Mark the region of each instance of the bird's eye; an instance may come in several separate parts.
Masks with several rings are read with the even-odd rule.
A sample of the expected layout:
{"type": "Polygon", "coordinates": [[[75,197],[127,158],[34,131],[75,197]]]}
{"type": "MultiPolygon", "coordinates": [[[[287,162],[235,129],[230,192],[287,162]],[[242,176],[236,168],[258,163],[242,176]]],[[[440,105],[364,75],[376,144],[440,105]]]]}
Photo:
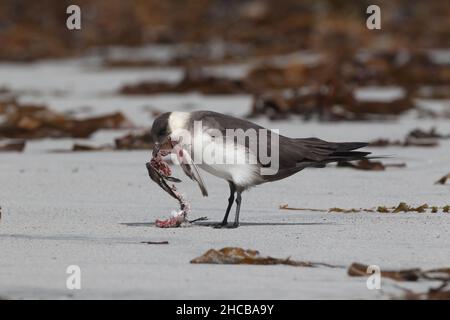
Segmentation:
{"type": "Polygon", "coordinates": [[[167,132],[165,128],[164,128],[159,131],[159,135],[162,136],[166,135],[167,132]]]}

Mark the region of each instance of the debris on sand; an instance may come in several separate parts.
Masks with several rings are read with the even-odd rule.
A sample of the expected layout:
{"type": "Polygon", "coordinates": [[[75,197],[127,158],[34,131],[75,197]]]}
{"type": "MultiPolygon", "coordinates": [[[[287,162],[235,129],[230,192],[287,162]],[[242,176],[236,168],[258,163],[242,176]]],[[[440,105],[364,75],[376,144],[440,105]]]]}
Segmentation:
{"type": "Polygon", "coordinates": [[[272,120],[282,119],[287,118],[291,115],[299,115],[305,120],[318,119],[322,121],[339,121],[344,120],[348,121],[357,120],[381,120],[390,119],[414,108],[412,100],[408,97],[386,102],[380,101],[359,101],[354,96],[354,89],[344,86],[333,81],[320,86],[313,86],[307,90],[300,90],[296,88],[280,91],[275,91],[267,89],[263,94],[259,93],[255,94],[251,112],[248,117],[255,117],[261,115],[267,116],[272,120]]]}
{"type": "MultiPolygon", "coordinates": [[[[421,270],[417,268],[415,269],[409,269],[394,271],[381,271],[381,276],[387,278],[398,281],[417,281],[421,275],[421,270]]],[[[359,263],[352,263],[349,267],[347,271],[348,275],[354,277],[368,276],[367,270],[368,270],[370,266],[359,263]]]]}
{"type": "Polygon", "coordinates": [[[0,142],[0,152],[23,152],[24,149],[26,144],[25,140],[19,140],[17,141],[12,141],[4,143],[0,142]]]}
{"type": "Polygon", "coordinates": [[[100,151],[106,151],[129,150],[151,150],[154,145],[149,129],[144,131],[135,133],[133,132],[128,133],[125,135],[114,140],[114,144],[105,144],[97,146],[91,145],[86,144],[74,143],[71,150],[53,150],[53,152],[77,152],[100,151]]]}
{"type": "Polygon", "coordinates": [[[103,129],[120,129],[133,128],[133,124],[120,112],[84,119],[77,119],[69,116],[49,109],[45,106],[39,105],[23,105],[13,101],[7,105],[4,115],[4,120],[0,125],[0,137],[16,139],[58,138],[68,137],[79,138],[86,138],[98,130],[103,129]]]}
{"type": "MultiPolygon", "coordinates": [[[[431,288],[426,292],[417,292],[398,286],[396,286],[404,291],[404,296],[394,298],[398,298],[415,300],[419,299],[432,300],[446,300],[450,299],[450,292],[449,288],[450,278],[450,268],[442,268],[427,270],[423,270],[419,268],[413,268],[411,269],[389,270],[380,269],[380,276],[389,279],[400,282],[416,282],[421,280],[436,281],[440,281],[441,283],[437,288],[431,288]]],[[[367,271],[370,270],[368,265],[357,263],[352,263],[347,270],[347,274],[352,277],[367,277],[371,275],[371,273],[367,271]]]]}
{"type": "MultiPolygon", "coordinates": [[[[327,49],[334,53],[349,45],[355,46],[363,52],[372,47],[378,38],[361,24],[361,10],[364,6],[343,0],[329,8],[317,8],[317,3],[326,6],[328,2],[288,0],[280,1],[226,1],[226,9],[221,1],[188,1],[166,0],[163,5],[155,5],[155,1],[135,1],[131,7],[121,1],[92,1],[84,8],[86,16],[96,18],[83,21],[83,34],[65,34],[60,31],[58,14],[47,14],[45,28],[37,28],[33,22],[34,13],[43,10],[47,13],[56,13],[61,7],[59,2],[31,3],[20,10],[16,9],[14,0],[2,0],[2,21],[10,27],[1,30],[2,44],[4,48],[0,53],[0,58],[18,61],[29,61],[34,59],[71,56],[91,48],[104,48],[109,45],[134,46],[153,44],[173,44],[186,43],[203,44],[223,39],[226,45],[217,45],[210,55],[220,61],[233,54],[221,48],[232,42],[248,48],[249,54],[256,55],[292,52],[299,48],[327,49]],[[317,19],[311,17],[317,12],[327,18],[321,19],[320,33],[317,19]],[[100,27],[109,32],[99,32],[100,27]],[[40,41],[37,47],[36,38],[40,41]]],[[[435,83],[442,77],[435,73],[434,78],[429,75],[433,70],[424,58],[418,61],[423,67],[411,69],[405,47],[448,48],[448,23],[445,18],[450,15],[446,1],[412,2],[406,8],[403,1],[389,1],[389,11],[397,13],[383,18],[383,28],[395,31],[386,33],[383,47],[390,44],[403,54],[401,59],[391,52],[384,52],[368,58],[366,64],[348,63],[340,76],[351,74],[344,79],[378,82],[391,82],[397,78],[408,83],[430,78],[435,83]],[[418,27],[434,19],[430,32],[417,32],[418,27]],[[348,71],[349,67],[361,71],[360,75],[348,71]],[[391,67],[395,67],[395,72],[386,71],[391,67]]],[[[193,61],[207,59],[208,55],[203,54],[199,57],[182,56],[184,60],[198,58],[193,61]]],[[[242,58],[242,52],[238,51],[233,56],[242,58]]]]}
{"type": "Polygon", "coordinates": [[[432,127],[430,130],[426,131],[422,129],[418,128],[411,130],[406,136],[403,140],[393,140],[385,139],[381,138],[373,141],[369,144],[372,147],[382,147],[393,146],[412,147],[410,146],[419,147],[435,147],[439,145],[439,139],[449,139],[450,135],[444,135],[437,132],[435,127],[432,127]]]}
{"type": "Polygon", "coordinates": [[[148,150],[153,148],[153,140],[151,136],[150,130],[146,130],[141,133],[129,133],[122,137],[115,139],[115,150],[148,150]]]}
{"type": "Polygon", "coordinates": [[[378,206],[376,210],[377,212],[382,213],[390,213],[390,212],[389,208],[388,208],[384,206],[378,206]]]}
{"type": "MultiPolygon", "coordinates": [[[[404,202],[401,202],[397,207],[393,207],[389,208],[384,206],[379,206],[375,209],[361,209],[363,208],[358,209],[352,208],[353,209],[331,208],[327,211],[329,212],[353,213],[364,212],[371,212],[388,213],[411,212],[425,213],[430,208],[428,204],[423,204],[416,207],[408,205],[404,202]]],[[[436,209],[436,213],[438,207],[431,207],[436,209]]]]}
{"type": "Polygon", "coordinates": [[[416,207],[409,205],[404,202],[400,202],[397,206],[393,207],[379,206],[376,208],[352,208],[348,209],[336,207],[331,208],[327,210],[323,209],[301,208],[289,207],[288,204],[283,204],[279,206],[280,210],[308,211],[322,212],[337,213],[359,213],[363,212],[372,213],[376,212],[381,213],[390,213],[411,212],[426,213],[429,209],[433,213],[437,213],[441,209],[444,214],[450,212],[450,204],[442,207],[434,206],[430,206],[426,203],[416,207]]]}
{"type": "Polygon", "coordinates": [[[369,144],[370,147],[385,147],[392,146],[409,147],[413,146],[414,147],[436,147],[440,144],[437,140],[433,139],[408,139],[404,141],[396,140],[391,140],[382,138],[371,141],[369,144]]]}
{"type": "Polygon", "coordinates": [[[313,66],[297,63],[290,64],[286,66],[279,66],[263,63],[255,67],[249,71],[245,78],[248,83],[252,83],[258,92],[265,92],[276,89],[295,88],[300,88],[305,86],[310,78],[318,68],[313,66]]]}
{"type": "Polygon", "coordinates": [[[113,149],[110,145],[94,146],[83,144],[75,143],[72,148],[72,151],[74,152],[78,152],[97,151],[112,151],[113,149]]]}
{"type": "Polygon", "coordinates": [[[405,293],[403,297],[401,297],[401,298],[409,300],[450,300],[450,286],[448,282],[443,282],[442,284],[435,288],[431,288],[426,292],[415,292],[409,289],[403,288],[401,289],[403,289],[405,293]]]}
{"type": "Polygon", "coordinates": [[[6,87],[2,86],[0,88],[0,93],[1,95],[5,94],[9,94],[10,93],[10,89],[6,87]]]}
{"type": "Polygon", "coordinates": [[[439,184],[444,185],[447,181],[448,180],[450,179],[450,173],[442,177],[437,181],[436,180],[435,184],[439,184]]]}
{"type": "Polygon", "coordinates": [[[175,93],[198,92],[204,94],[221,94],[225,95],[230,94],[238,94],[247,93],[249,90],[248,86],[244,81],[237,79],[232,79],[214,76],[206,75],[199,69],[186,68],[185,70],[184,77],[177,83],[173,84],[165,82],[146,81],[135,84],[125,85],[118,91],[122,94],[129,95],[138,95],[164,93],[175,93]]]}
{"type": "Polygon", "coordinates": [[[161,220],[157,219],[155,222],[155,226],[161,228],[173,228],[180,227],[183,223],[187,222],[186,215],[183,211],[176,212],[174,211],[171,218],[165,220],[161,220]]]}
{"type": "MultiPolygon", "coordinates": [[[[439,268],[427,270],[423,270],[419,268],[413,268],[411,269],[405,269],[395,270],[381,271],[381,276],[392,279],[398,281],[410,281],[427,280],[450,281],[450,268],[439,268]]],[[[352,263],[349,267],[347,271],[348,275],[357,277],[360,276],[368,276],[367,269],[368,271],[369,266],[364,264],[358,263],[352,263]]]]}
{"type": "Polygon", "coordinates": [[[420,206],[416,207],[411,207],[413,206],[408,205],[404,202],[402,202],[391,212],[395,213],[404,212],[415,212],[424,213],[429,207],[429,205],[428,204],[424,204],[420,206]]]}
{"type": "Polygon", "coordinates": [[[279,207],[279,209],[286,210],[306,211],[326,212],[328,211],[326,210],[321,209],[303,208],[299,208],[289,207],[289,205],[287,204],[281,204],[279,207]]]}
{"type": "Polygon", "coordinates": [[[191,260],[190,263],[197,264],[238,264],[261,265],[285,265],[301,267],[315,267],[322,266],[334,268],[338,268],[339,266],[332,265],[324,263],[320,263],[305,261],[301,261],[291,260],[290,258],[282,259],[275,258],[268,256],[261,256],[259,252],[260,251],[243,249],[238,247],[226,247],[219,250],[211,249],[201,256],[198,257],[191,260]]]}
{"type": "Polygon", "coordinates": [[[387,167],[391,167],[400,168],[406,167],[406,163],[390,164],[383,164],[382,162],[378,161],[372,161],[368,159],[364,159],[359,161],[355,164],[351,162],[345,161],[341,161],[337,163],[337,167],[343,167],[352,168],[360,170],[375,171],[384,171],[387,167]]]}
{"type": "Polygon", "coordinates": [[[427,204],[426,203],[416,207],[414,206],[409,205],[404,202],[400,202],[396,207],[387,208],[388,212],[394,213],[407,212],[412,212],[425,213],[429,211],[430,209],[431,213],[436,213],[441,209],[443,213],[447,213],[449,208],[449,206],[448,205],[441,207],[435,206],[431,206],[427,204]]]}
{"type": "Polygon", "coordinates": [[[156,245],[169,244],[169,242],[167,241],[143,241],[140,243],[145,244],[151,244],[156,245]]]}
{"type": "Polygon", "coordinates": [[[422,130],[424,129],[417,128],[409,132],[408,137],[411,137],[420,139],[429,138],[446,139],[450,138],[450,135],[445,135],[438,133],[435,127],[431,127],[429,131],[422,130]]]}
{"type": "Polygon", "coordinates": [[[355,209],[357,208],[346,209],[335,207],[333,208],[331,208],[327,211],[330,212],[347,213],[356,213],[364,211],[365,212],[373,212],[373,210],[367,209],[355,209]]]}

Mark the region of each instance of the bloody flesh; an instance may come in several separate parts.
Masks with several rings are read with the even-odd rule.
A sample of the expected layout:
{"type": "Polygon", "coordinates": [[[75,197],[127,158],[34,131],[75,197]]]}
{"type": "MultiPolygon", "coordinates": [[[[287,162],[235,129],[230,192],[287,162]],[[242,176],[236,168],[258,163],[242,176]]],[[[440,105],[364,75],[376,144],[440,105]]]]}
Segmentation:
{"type": "Polygon", "coordinates": [[[173,184],[169,186],[166,181],[179,181],[178,179],[171,177],[172,171],[167,163],[161,158],[168,153],[159,152],[146,165],[150,178],[159,185],[159,186],[173,197],[178,200],[180,207],[179,211],[173,213],[173,217],[165,220],[156,220],[155,225],[162,228],[179,227],[182,223],[187,221],[187,215],[190,210],[190,206],[186,199],[178,192],[176,187],[173,184]]]}

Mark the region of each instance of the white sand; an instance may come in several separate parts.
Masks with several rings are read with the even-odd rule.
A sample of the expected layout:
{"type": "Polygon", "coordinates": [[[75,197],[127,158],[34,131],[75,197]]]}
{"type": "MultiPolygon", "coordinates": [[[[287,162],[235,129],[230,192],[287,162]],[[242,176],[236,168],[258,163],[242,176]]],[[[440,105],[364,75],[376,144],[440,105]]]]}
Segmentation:
{"type": "MultiPolygon", "coordinates": [[[[345,214],[279,210],[278,205],[286,203],[294,207],[325,208],[369,208],[381,205],[393,206],[403,201],[413,205],[428,204],[441,206],[449,203],[449,186],[433,185],[434,181],[450,171],[450,141],[443,141],[439,148],[399,148],[373,149],[374,153],[396,155],[387,162],[406,162],[408,167],[380,172],[369,172],[334,168],[306,170],[283,181],[258,187],[243,195],[240,228],[219,230],[203,226],[175,229],[157,229],[152,224],[155,219],[167,217],[178,204],[149,180],[145,167],[149,152],[108,152],[53,154],[46,150],[72,146],[73,140],[66,139],[59,141],[44,140],[30,143],[24,154],[0,154],[0,205],[3,209],[0,224],[0,298],[75,298],[230,299],[297,299],[386,298],[402,293],[388,280],[382,282],[383,291],[367,290],[364,278],[347,277],[346,269],[304,268],[277,266],[195,265],[188,262],[209,249],[233,246],[259,250],[263,255],[313,261],[347,266],[354,262],[379,265],[382,269],[420,267],[450,267],[450,215],[443,213],[432,214],[408,213],[394,214],[360,213],[345,214]],[[82,290],[66,289],[66,267],[73,264],[80,266],[82,273],[82,290]],[[169,241],[169,245],[147,245],[140,241],[169,241]]],[[[45,93],[37,97],[29,93],[22,98],[32,102],[36,98],[56,109],[63,110],[88,105],[100,108],[94,113],[121,110],[142,125],[151,125],[151,120],[141,108],[147,104],[164,110],[192,103],[194,109],[205,108],[242,114],[247,113],[250,97],[203,97],[195,95],[126,98],[110,95],[106,98],[97,95],[87,98],[75,81],[74,93],[60,98],[51,93],[59,82],[52,79],[45,93]]],[[[381,137],[399,138],[418,125],[427,130],[433,124],[444,133],[450,132],[448,122],[418,121],[411,116],[397,123],[341,123],[261,122],[288,135],[302,137],[314,135],[329,140],[368,140],[381,137]]],[[[207,216],[213,221],[218,221],[223,217],[228,195],[227,183],[203,173],[211,196],[203,199],[196,185],[185,178],[177,167],[174,175],[185,180],[179,188],[192,200],[192,218],[207,216]]],[[[0,72],[0,86],[6,85],[16,90],[25,89],[42,90],[35,81],[28,80],[24,89],[21,80],[30,76],[19,72],[8,78],[3,68],[0,72]]],[[[123,132],[99,132],[89,143],[107,142],[123,132]]],[[[400,284],[422,290],[437,283],[400,284]]],[[[135,77],[123,72],[122,82],[135,77]]],[[[98,83],[90,72],[91,83],[98,83]]],[[[103,73],[100,79],[110,79],[103,73]]]]}

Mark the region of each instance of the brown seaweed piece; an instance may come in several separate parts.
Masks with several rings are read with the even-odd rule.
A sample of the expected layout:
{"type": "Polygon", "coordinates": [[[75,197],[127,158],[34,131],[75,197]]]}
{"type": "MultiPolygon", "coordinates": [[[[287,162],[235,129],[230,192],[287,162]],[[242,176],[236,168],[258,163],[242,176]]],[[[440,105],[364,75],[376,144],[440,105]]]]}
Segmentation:
{"type": "Polygon", "coordinates": [[[375,171],[383,171],[388,167],[404,168],[407,165],[404,163],[390,164],[383,164],[382,162],[378,161],[373,161],[366,159],[364,159],[359,161],[355,164],[351,162],[344,161],[338,162],[337,167],[347,167],[356,169],[360,170],[375,171]]]}
{"type": "Polygon", "coordinates": [[[403,288],[405,292],[403,298],[409,300],[450,300],[450,292],[449,283],[445,282],[436,288],[431,288],[426,292],[415,292],[411,290],[403,288]]]}
{"type": "Polygon", "coordinates": [[[361,170],[380,171],[384,171],[386,167],[381,163],[383,162],[376,161],[372,161],[364,159],[364,160],[359,161],[355,164],[350,162],[344,161],[339,162],[337,163],[337,167],[345,167],[357,169],[361,170]]]}
{"type": "MultiPolygon", "coordinates": [[[[416,207],[408,205],[404,202],[401,202],[395,207],[378,206],[377,208],[355,208],[347,209],[336,207],[331,208],[327,210],[322,209],[304,208],[299,208],[291,207],[287,204],[283,204],[279,206],[280,210],[309,211],[324,212],[350,213],[369,212],[388,213],[411,212],[426,213],[430,208],[432,213],[437,213],[440,207],[436,206],[430,206],[426,203],[416,207]]],[[[450,205],[448,205],[441,207],[442,212],[446,213],[450,212],[450,205]]]]}
{"type": "MultiPolygon", "coordinates": [[[[417,281],[421,275],[421,271],[418,267],[413,269],[395,270],[385,271],[381,271],[381,276],[387,278],[398,281],[417,281]]],[[[349,276],[356,277],[368,276],[371,275],[366,272],[370,266],[359,263],[352,263],[348,268],[347,272],[349,276]]]]}
{"type": "Polygon", "coordinates": [[[154,145],[151,135],[149,130],[142,133],[134,133],[130,133],[123,136],[115,139],[115,150],[145,150],[152,149],[154,145]]]}
{"type": "Polygon", "coordinates": [[[23,152],[24,148],[25,148],[26,142],[23,140],[19,140],[21,141],[15,141],[11,142],[3,143],[0,142],[0,152],[23,152]]]}
{"type": "Polygon", "coordinates": [[[395,213],[404,212],[415,212],[424,213],[429,207],[429,205],[428,204],[424,204],[420,206],[416,207],[413,207],[408,205],[404,202],[402,202],[391,212],[395,213]]]}
{"type": "Polygon", "coordinates": [[[191,260],[190,263],[197,264],[239,264],[262,265],[276,265],[280,264],[301,267],[311,267],[324,266],[334,268],[339,267],[330,264],[305,261],[296,261],[289,258],[283,259],[274,258],[269,256],[261,256],[259,252],[260,251],[244,249],[237,247],[226,247],[219,250],[211,249],[202,255],[191,260]]]}
{"type": "Polygon", "coordinates": [[[447,181],[448,180],[450,179],[450,173],[442,177],[437,181],[436,180],[435,184],[439,184],[444,185],[447,181]]]}
{"type": "Polygon", "coordinates": [[[75,143],[72,148],[72,151],[75,152],[80,152],[99,151],[112,151],[113,149],[113,147],[109,145],[94,146],[83,144],[75,143]]]}
{"type": "Polygon", "coordinates": [[[105,151],[128,150],[149,150],[153,148],[154,144],[149,130],[147,130],[142,133],[129,133],[125,135],[114,140],[114,145],[110,144],[105,144],[97,146],[77,143],[73,145],[71,150],[53,150],[56,152],[77,152],[81,151],[85,152],[94,151],[105,151]]]}
{"type": "Polygon", "coordinates": [[[44,106],[28,105],[20,105],[14,102],[8,106],[8,110],[5,114],[5,121],[0,124],[0,137],[26,139],[30,139],[50,137],[55,138],[67,137],[82,138],[86,138],[98,130],[103,129],[114,129],[133,128],[132,123],[120,112],[84,119],[76,119],[55,111],[51,110],[44,106]]]}
{"type": "Polygon", "coordinates": [[[169,242],[167,241],[142,241],[139,243],[145,244],[160,245],[169,244],[169,242]]]}
{"type": "Polygon", "coordinates": [[[175,93],[198,92],[205,94],[239,94],[251,92],[249,85],[245,82],[241,80],[206,75],[201,71],[197,69],[186,69],[184,76],[179,82],[174,84],[163,82],[156,82],[152,81],[148,82],[144,81],[137,84],[126,85],[119,89],[119,93],[127,95],[138,95],[162,93],[175,93]]]}
{"type": "Polygon", "coordinates": [[[438,139],[446,139],[450,138],[450,135],[445,135],[438,133],[435,127],[431,127],[428,131],[418,128],[411,130],[406,136],[403,141],[399,140],[379,139],[372,141],[370,144],[371,147],[378,147],[397,146],[408,147],[412,146],[417,147],[435,147],[439,145],[438,139]]]}
{"type": "MultiPolygon", "coordinates": [[[[380,276],[384,278],[388,278],[395,281],[404,282],[414,282],[422,280],[435,281],[440,281],[441,283],[437,288],[431,288],[426,292],[415,292],[409,289],[398,287],[406,293],[400,298],[414,300],[422,299],[433,300],[446,300],[450,299],[450,291],[448,287],[450,282],[450,268],[443,268],[427,270],[423,270],[419,268],[413,268],[411,269],[390,270],[386,271],[380,270],[380,276]]],[[[370,266],[359,263],[352,263],[347,270],[347,274],[352,277],[367,277],[371,274],[366,272],[370,266]]]]}
{"type": "Polygon", "coordinates": [[[408,138],[403,141],[398,140],[380,139],[374,140],[368,144],[371,147],[386,147],[390,146],[411,147],[435,147],[439,146],[439,142],[435,139],[431,139],[425,138],[424,139],[418,138],[420,139],[409,137],[411,138],[408,138]]]}

